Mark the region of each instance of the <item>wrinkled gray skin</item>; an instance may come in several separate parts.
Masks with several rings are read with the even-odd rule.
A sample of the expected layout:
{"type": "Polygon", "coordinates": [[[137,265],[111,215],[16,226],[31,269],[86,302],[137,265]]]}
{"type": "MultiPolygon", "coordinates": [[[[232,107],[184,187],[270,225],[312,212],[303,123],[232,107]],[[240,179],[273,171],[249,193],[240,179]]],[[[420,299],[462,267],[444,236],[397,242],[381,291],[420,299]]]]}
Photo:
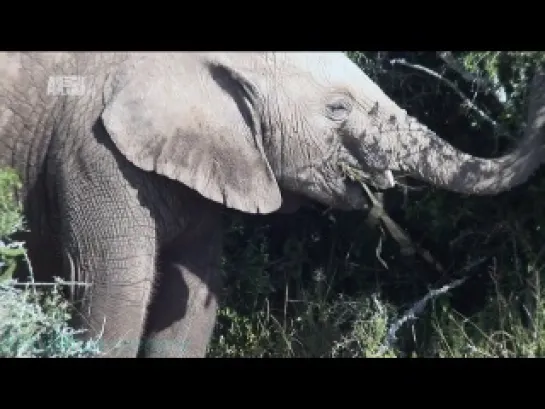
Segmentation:
{"type": "Polygon", "coordinates": [[[369,182],[380,188],[392,187],[391,172],[402,172],[454,191],[473,194],[495,194],[525,182],[543,158],[539,135],[544,117],[539,96],[534,98],[526,137],[516,152],[492,161],[473,157],[453,148],[404,112],[342,53],[95,53],[0,54],[0,166],[12,166],[22,174],[25,188],[20,192],[32,234],[28,243],[38,280],[62,272],[65,278],[89,283],[88,288],[75,287],[71,293],[82,312],[79,324],[90,328],[90,337],[101,333],[110,356],[133,357],[203,357],[214,326],[218,292],[222,286],[218,272],[221,247],[220,211],[223,205],[243,212],[265,214],[280,210],[294,211],[301,197],[341,209],[362,209],[368,204],[361,188],[345,179],[337,166],[342,163],[358,167],[369,175],[369,182]],[[48,77],[66,75],[84,76],[87,88],[82,96],[56,96],[47,94],[48,77]]]}

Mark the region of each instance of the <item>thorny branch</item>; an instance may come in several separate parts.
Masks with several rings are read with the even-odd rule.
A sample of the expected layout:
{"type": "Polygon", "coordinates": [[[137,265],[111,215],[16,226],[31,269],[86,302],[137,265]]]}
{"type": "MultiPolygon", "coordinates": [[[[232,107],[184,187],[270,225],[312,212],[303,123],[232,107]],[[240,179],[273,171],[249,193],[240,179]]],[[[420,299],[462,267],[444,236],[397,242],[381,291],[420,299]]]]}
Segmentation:
{"type": "Polygon", "coordinates": [[[436,72],[428,68],[421,65],[417,64],[408,63],[405,59],[393,59],[389,61],[393,65],[401,65],[417,70],[424,72],[429,75],[442,81],[445,83],[455,91],[468,107],[472,109],[480,115],[483,119],[489,123],[498,131],[503,131],[501,125],[499,124],[482,110],[478,107],[459,89],[457,85],[443,76],[436,72]]]}

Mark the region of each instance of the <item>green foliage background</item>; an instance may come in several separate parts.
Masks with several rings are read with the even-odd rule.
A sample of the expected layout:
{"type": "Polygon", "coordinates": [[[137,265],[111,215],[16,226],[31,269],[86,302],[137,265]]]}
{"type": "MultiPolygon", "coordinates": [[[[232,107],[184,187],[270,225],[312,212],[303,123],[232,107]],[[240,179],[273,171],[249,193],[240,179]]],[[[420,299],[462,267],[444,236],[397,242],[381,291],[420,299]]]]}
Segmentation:
{"type": "MultiPolygon", "coordinates": [[[[419,244],[428,249],[448,271],[442,275],[417,256],[402,256],[396,242],[368,224],[365,213],[333,211],[317,204],[291,215],[252,216],[225,211],[227,228],[222,270],[226,283],[221,299],[222,306],[209,355],[213,357],[296,357],[453,356],[476,357],[499,356],[542,356],[544,335],[541,277],[545,250],[545,170],[541,168],[527,184],[495,197],[467,197],[410,181],[408,190],[397,188],[385,194],[385,207],[392,218],[419,244]],[[397,333],[397,342],[383,349],[389,327],[402,313],[431,290],[464,276],[470,277],[460,287],[435,299],[417,319],[406,322],[397,333]],[[378,250],[388,269],[377,259],[378,250]]],[[[511,136],[519,137],[525,123],[525,99],[528,79],[536,65],[543,61],[543,52],[452,52],[451,57],[473,77],[454,70],[437,52],[355,52],[348,53],[397,103],[458,148],[483,157],[498,156],[513,143],[511,136]],[[469,98],[467,102],[446,82],[417,67],[431,69],[455,86],[469,98]],[[478,107],[490,120],[470,108],[472,104],[478,107]]],[[[0,353],[9,356],[38,356],[45,354],[44,339],[60,339],[56,337],[35,337],[0,326],[0,353]]],[[[0,194],[0,240],[6,240],[14,225],[20,230],[18,209],[11,206],[8,196],[0,194]]],[[[93,345],[77,345],[78,356],[92,356],[93,345]]],[[[5,192],[4,179],[0,178],[0,192],[5,192]]],[[[59,348],[53,347],[51,354],[61,355],[59,348]]]]}

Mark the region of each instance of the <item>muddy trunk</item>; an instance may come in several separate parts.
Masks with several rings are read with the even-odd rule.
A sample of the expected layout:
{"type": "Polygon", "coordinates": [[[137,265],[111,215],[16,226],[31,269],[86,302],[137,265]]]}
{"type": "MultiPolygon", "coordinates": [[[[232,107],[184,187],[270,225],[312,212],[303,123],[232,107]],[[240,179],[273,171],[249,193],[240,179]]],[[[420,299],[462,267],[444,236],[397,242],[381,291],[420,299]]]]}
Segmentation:
{"type": "Polygon", "coordinates": [[[388,164],[391,169],[405,172],[414,177],[455,192],[482,195],[493,195],[510,189],[525,182],[544,161],[545,155],[544,133],[545,111],[545,76],[541,73],[533,79],[529,90],[528,119],[523,140],[515,150],[499,158],[487,159],[472,156],[458,150],[425,127],[410,118],[383,126],[395,128],[381,131],[387,137],[376,137],[375,141],[383,151],[390,152],[393,158],[388,164]],[[389,139],[388,135],[395,135],[389,139]]]}

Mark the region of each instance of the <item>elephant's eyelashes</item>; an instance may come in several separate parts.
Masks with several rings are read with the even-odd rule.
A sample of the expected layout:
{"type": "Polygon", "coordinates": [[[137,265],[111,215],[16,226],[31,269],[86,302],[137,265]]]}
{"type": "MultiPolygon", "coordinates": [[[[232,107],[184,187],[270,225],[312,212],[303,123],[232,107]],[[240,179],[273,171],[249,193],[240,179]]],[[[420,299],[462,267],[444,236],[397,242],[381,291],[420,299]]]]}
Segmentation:
{"type": "Polygon", "coordinates": [[[347,118],[350,113],[352,109],[352,105],[349,99],[345,96],[335,96],[329,100],[326,104],[326,113],[329,118],[334,121],[343,121],[347,118]]]}

